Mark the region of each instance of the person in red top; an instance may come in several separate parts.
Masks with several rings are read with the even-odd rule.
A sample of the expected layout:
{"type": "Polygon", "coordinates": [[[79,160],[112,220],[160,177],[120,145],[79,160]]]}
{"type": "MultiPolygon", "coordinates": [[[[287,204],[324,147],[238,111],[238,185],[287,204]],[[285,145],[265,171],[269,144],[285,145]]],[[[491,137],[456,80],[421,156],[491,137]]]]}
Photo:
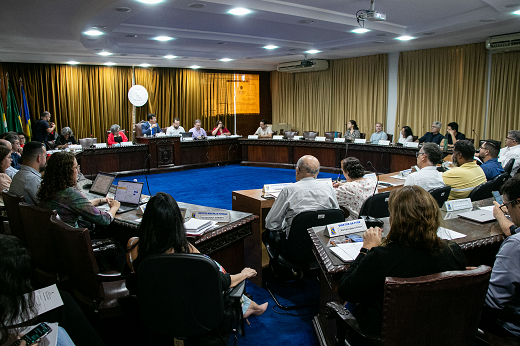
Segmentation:
{"type": "Polygon", "coordinates": [[[218,119],[216,127],[213,129],[212,134],[213,136],[224,135],[228,136],[231,135],[230,131],[225,127],[224,126],[222,121],[218,119]]]}
{"type": "Polygon", "coordinates": [[[122,142],[128,142],[128,138],[125,135],[123,131],[120,131],[120,129],[119,125],[115,124],[113,125],[112,125],[110,129],[111,133],[108,136],[107,142],[110,146],[112,145],[119,144],[122,142]]]}

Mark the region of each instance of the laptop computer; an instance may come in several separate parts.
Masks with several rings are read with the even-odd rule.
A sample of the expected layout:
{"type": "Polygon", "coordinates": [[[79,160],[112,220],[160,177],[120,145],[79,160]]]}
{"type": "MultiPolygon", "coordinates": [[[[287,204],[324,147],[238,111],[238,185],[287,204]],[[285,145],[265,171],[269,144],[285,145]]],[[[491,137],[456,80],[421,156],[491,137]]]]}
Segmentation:
{"type": "Polygon", "coordinates": [[[183,138],[191,138],[193,133],[191,132],[182,132],[181,135],[183,138]]]}
{"type": "Polygon", "coordinates": [[[114,199],[120,202],[121,206],[117,212],[119,214],[132,210],[136,210],[140,204],[141,200],[141,194],[143,186],[143,182],[138,182],[119,180],[117,185],[114,199]]]}
{"type": "Polygon", "coordinates": [[[493,216],[493,212],[488,210],[478,209],[480,210],[476,210],[465,212],[458,214],[458,216],[463,218],[481,223],[483,223],[495,220],[495,217],[493,216]]]}
{"type": "Polygon", "coordinates": [[[102,197],[106,197],[107,194],[116,176],[117,175],[102,172],[98,172],[94,181],[90,187],[88,193],[84,194],[89,200],[102,197]]]}

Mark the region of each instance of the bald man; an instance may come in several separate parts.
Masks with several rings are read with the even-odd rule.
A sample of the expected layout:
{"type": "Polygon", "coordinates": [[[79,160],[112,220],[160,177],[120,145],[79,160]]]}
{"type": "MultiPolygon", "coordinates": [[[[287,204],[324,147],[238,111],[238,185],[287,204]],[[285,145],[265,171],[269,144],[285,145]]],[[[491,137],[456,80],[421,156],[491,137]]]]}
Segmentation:
{"type": "MultiPolygon", "coordinates": [[[[6,170],[5,172],[12,180],[14,176],[18,171],[18,170],[11,166],[10,165],[6,170]]],[[[12,150],[12,145],[9,141],[4,139],[0,139],[0,145],[5,146],[10,150],[12,150]]]]}
{"type": "Polygon", "coordinates": [[[314,156],[307,155],[300,158],[297,163],[296,172],[296,183],[286,186],[280,193],[268,214],[266,218],[265,225],[266,229],[273,231],[285,231],[288,237],[293,218],[298,214],[304,211],[324,209],[339,209],[339,207],[335,192],[332,186],[329,182],[316,180],[319,173],[320,163],[314,156]]]}

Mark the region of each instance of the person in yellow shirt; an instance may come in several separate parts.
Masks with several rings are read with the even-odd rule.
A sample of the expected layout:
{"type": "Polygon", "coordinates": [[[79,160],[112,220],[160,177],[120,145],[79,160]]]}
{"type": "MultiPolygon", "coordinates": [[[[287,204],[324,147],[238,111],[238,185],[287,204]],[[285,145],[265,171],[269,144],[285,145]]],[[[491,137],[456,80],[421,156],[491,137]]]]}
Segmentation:
{"type": "Polygon", "coordinates": [[[475,149],[473,144],[467,140],[460,140],[455,143],[453,150],[452,159],[453,164],[455,167],[443,173],[443,180],[445,184],[452,187],[448,200],[467,198],[473,189],[481,184],[486,183],[486,178],[482,169],[475,163],[474,159],[475,149]]]}

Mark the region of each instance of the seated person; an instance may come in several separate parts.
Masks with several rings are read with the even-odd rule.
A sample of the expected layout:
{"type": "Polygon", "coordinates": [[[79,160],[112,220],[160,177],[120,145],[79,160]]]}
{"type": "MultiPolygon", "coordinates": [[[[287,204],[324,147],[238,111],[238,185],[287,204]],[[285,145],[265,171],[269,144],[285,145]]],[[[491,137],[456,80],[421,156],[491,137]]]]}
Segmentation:
{"type": "Polygon", "coordinates": [[[284,187],[275,201],[265,220],[265,228],[274,231],[285,232],[287,237],[289,235],[291,223],[295,216],[303,211],[325,209],[338,209],[339,207],[335,192],[331,184],[325,181],[320,181],[316,180],[319,173],[320,163],[314,156],[307,155],[300,158],[297,163],[296,172],[296,183],[284,187]]]}
{"type": "Polygon", "coordinates": [[[142,133],[144,135],[154,135],[163,131],[162,130],[157,123],[157,119],[155,115],[156,114],[151,114],[151,113],[147,115],[147,120],[149,120],[141,125],[142,133]]]}
{"type": "MultiPolygon", "coordinates": [[[[9,166],[5,171],[6,175],[7,174],[11,180],[18,171],[18,169],[16,169],[11,166],[9,166]]],[[[12,146],[10,142],[4,139],[0,139],[0,146],[4,146],[8,148],[11,153],[12,153],[12,146]]],[[[3,133],[6,134],[8,133],[3,133]]]]}
{"type": "Polygon", "coordinates": [[[7,134],[5,139],[11,143],[12,148],[11,152],[12,160],[11,166],[16,169],[19,170],[21,165],[21,156],[19,152],[19,138],[17,132],[10,132],[7,134]]]}
{"type": "Polygon", "coordinates": [[[520,259],[520,178],[517,176],[506,181],[501,190],[503,197],[503,205],[494,202],[493,213],[506,237],[496,257],[491,276],[481,321],[479,328],[504,337],[510,337],[514,340],[518,340],[520,336],[520,270],[518,265],[520,259]],[[506,213],[510,215],[511,221],[506,217],[506,213]]]}
{"type": "Polygon", "coordinates": [[[441,122],[436,121],[432,123],[431,128],[431,132],[427,132],[424,136],[415,141],[420,143],[427,142],[432,142],[438,145],[439,145],[444,137],[439,132],[442,126],[441,122]]]}
{"type": "Polygon", "coordinates": [[[387,134],[383,131],[383,127],[382,123],[377,122],[375,128],[376,128],[376,132],[371,135],[370,141],[372,144],[377,143],[381,140],[387,140],[388,138],[387,134]]]}
{"type": "Polygon", "coordinates": [[[267,126],[265,118],[260,121],[260,125],[259,127],[254,134],[259,136],[257,137],[259,138],[272,138],[273,134],[273,131],[271,127],[267,126]]]}
{"type": "Polygon", "coordinates": [[[120,126],[116,124],[115,124],[111,126],[110,131],[111,131],[107,139],[107,144],[110,145],[120,144],[122,142],[128,142],[128,139],[124,133],[124,132],[120,131],[120,126]]]}
{"type": "Polygon", "coordinates": [[[356,157],[348,157],[341,161],[342,170],[343,174],[347,181],[346,183],[334,183],[334,186],[338,203],[341,209],[346,210],[349,214],[346,218],[346,220],[350,220],[357,219],[363,203],[366,199],[376,193],[377,180],[370,178],[364,178],[364,168],[356,157]]]}
{"type": "Polygon", "coordinates": [[[24,152],[24,163],[12,180],[9,190],[13,194],[25,197],[25,203],[32,205],[37,205],[39,201],[36,195],[39,189],[42,180],[41,175],[45,168],[46,164],[46,155],[47,155],[45,147],[41,142],[32,141],[26,144],[24,152]]]}
{"type": "Polygon", "coordinates": [[[73,153],[63,151],[52,154],[49,158],[37,197],[40,201],[39,206],[49,210],[56,210],[61,220],[71,226],[77,228],[80,217],[84,220],[96,225],[107,226],[112,222],[121,203],[111,198],[97,198],[89,201],[76,187],[80,167],[77,163],[76,159],[73,153]],[[108,211],[102,211],[95,207],[106,202],[110,208],[108,211]]]}
{"type": "Polygon", "coordinates": [[[505,142],[505,147],[500,150],[499,157],[498,161],[505,167],[510,159],[515,159],[515,161],[511,172],[511,176],[513,176],[519,171],[520,163],[520,131],[514,130],[510,130],[507,135],[505,142]]]}
{"type": "MultiPolygon", "coordinates": [[[[134,237],[128,240],[127,263],[132,271],[138,274],[139,270],[139,265],[146,257],[157,254],[170,253],[194,253],[208,257],[200,253],[192,244],[188,242],[184,225],[184,221],[177,203],[171,195],[160,192],[150,198],[146,208],[138,232],[140,237],[134,237]]],[[[249,268],[245,268],[238,274],[233,275],[227,274],[225,270],[216,262],[220,269],[220,280],[224,291],[230,287],[234,287],[242,281],[251,277],[256,276],[256,270],[249,268]]],[[[244,318],[251,316],[259,316],[266,310],[268,303],[265,303],[260,306],[245,296],[242,296],[242,307],[244,318]]],[[[132,280],[136,277],[129,280],[129,289],[132,289],[132,280]]],[[[131,291],[135,292],[135,288],[131,291]]],[[[227,333],[231,331],[223,331],[227,333]]]]}
{"type": "MultiPolygon", "coordinates": [[[[25,328],[20,326],[12,327],[22,321],[24,326],[35,325],[42,322],[59,323],[57,346],[68,346],[72,345],[85,346],[105,345],[71,295],[63,291],[58,292],[62,299],[63,305],[39,315],[34,312],[35,297],[31,283],[31,279],[33,270],[30,255],[28,251],[17,237],[9,235],[0,234],[0,284],[0,300],[2,304],[0,311],[0,345],[5,346],[10,345],[20,336],[20,332],[25,328]]],[[[24,340],[21,345],[26,345],[24,340]]]]}
{"type": "Polygon", "coordinates": [[[224,126],[222,121],[220,120],[218,120],[215,128],[213,129],[212,134],[213,136],[224,135],[228,136],[231,135],[230,131],[224,126]]]}
{"type": "Polygon", "coordinates": [[[440,210],[434,198],[427,191],[417,186],[404,186],[391,191],[388,204],[390,216],[390,231],[382,243],[382,236],[383,230],[377,227],[368,229],[363,236],[363,246],[359,254],[349,267],[339,282],[338,293],[341,298],[349,303],[347,307],[356,319],[362,332],[379,335],[381,331],[385,277],[409,278],[434,274],[440,272],[465,269],[465,257],[460,247],[455,242],[443,240],[437,236],[437,231],[440,225],[440,210]]]}
{"type": "Polygon", "coordinates": [[[417,153],[417,163],[418,171],[410,173],[406,179],[404,184],[405,186],[412,185],[420,186],[427,191],[437,188],[445,186],[441,172],[438,171],[436,166],[442,159],[442,152],[436,144],[432,143],[425,143],[417,153]]]}
{"type": "Polygon", "coordinates": [[[409,126],[405,126],[401,129],[398,143],[404,144],[406,142],[413,142],[413,134],[412,130],[409,126]]]}
{"type": "Polygon", "coordinates": [[[21,156],[23,153],[23,148],[26,142],[26,137],[25,133],[22,132],[18,132],[20,147],[19,152],[21,156]]]}
{"type": "Polygon", "coordinates": [[[75,145],[79,144],[77,140],[76,140],[70,127],[65,127],[61,129],[61,134],[57,137],[55,141],[56,147],[60,149],[67,148],[69,143],[75,145]]]}
{"type": "MultiPolygon", "coordinates": [[[[6,174],[6,169],[11,166],[12,159],[11,152],[7,147],[2,145],[1,147],[0,145],[0,191],[2,191],[9,188],[12,181],[10,177],[6,174]]],[[[3,200],[0,194],[0,200],[4,201],[3,200]]]]}
{"type": "Polygon", "coordinates": [[[169,136],[175,135],[179,135],[182,133],[186,132],[184,128],[181,125],[180,127],[180,122],[179,118],[174,118],[172,124],[172,126],[168,127],[166,133],[169,136]]]}
{"type": "Polygon", "coordinates": [[[500,148],[500,142],[493,140],[486,140],[479,149],[478,158],[483,162],[479,167],[484,171],[487,181],[491,180],[504,172],[502,165],[498,161],[498,155],[500,148]]]}
{"type": "Polygon", "coordinates": [[[356,139],[360,139],[361,136],[360,133],[359,129],[355,120],[350,120],[347,124],[347,130],[344,135],[344,139],[345,138],[348,140],[353,141],[356,139]]]}
{"type": "Polygon", "coordinates": [[[200,139],[208,136],[203,128],[201,128],[201,122],[198,118],[196,121],[195,119],[194,127],[187,132],[192,132],[192,138],[195,138],[200,139]]]}
{"type": "Polygon", "coordinates": [[[475,150],[473,144],[467,140],[459,140],[454,146],[452,156],[452,162],[455,167],[447,171],[442,174],[443,178],[445,184],[452,187],[448,200],[467,198],[474,188],[486,182],[486,177],[483,171],[476,163],[474,159],[475,150]]]}
{"type": "Polygon", "coordinates": [[[451,147],[459,140],[464,140],[466,136],[462,133],[458,132],[458,125],[456,122],[452,122],[447,125],[447,132],[443,140],[441,141],[440,146],[444,148],[444,141],[448,140],[448,146],[451,147]]]}

